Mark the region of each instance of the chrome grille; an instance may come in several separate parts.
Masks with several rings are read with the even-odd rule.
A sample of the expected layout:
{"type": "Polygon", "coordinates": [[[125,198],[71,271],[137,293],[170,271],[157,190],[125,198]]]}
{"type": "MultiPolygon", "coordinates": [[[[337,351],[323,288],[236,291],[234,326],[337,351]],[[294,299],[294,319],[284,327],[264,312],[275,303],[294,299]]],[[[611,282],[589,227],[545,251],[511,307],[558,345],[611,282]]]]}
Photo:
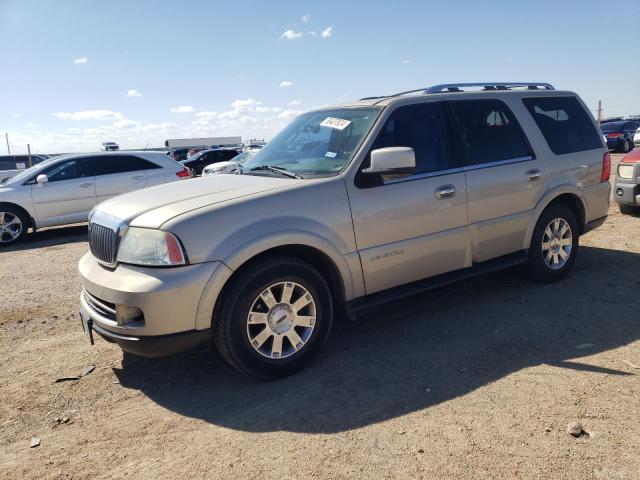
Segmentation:
{"type": "Polygon", "coordinates": [[[99,260],[108,264],[114,264],[116,261],[118,238],[118,232],[97,223],[91,223],[89,226],[89,243],[92,254],[99,260]]]}

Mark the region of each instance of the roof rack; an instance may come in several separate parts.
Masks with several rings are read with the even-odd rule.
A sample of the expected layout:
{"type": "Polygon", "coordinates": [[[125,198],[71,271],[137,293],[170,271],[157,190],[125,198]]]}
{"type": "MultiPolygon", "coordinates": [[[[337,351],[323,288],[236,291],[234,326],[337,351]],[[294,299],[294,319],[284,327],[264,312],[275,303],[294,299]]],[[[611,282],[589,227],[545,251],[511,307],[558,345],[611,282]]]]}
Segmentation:
{"type": "Polygon", "coordinates": [[[509,90],[513,88],[526,88],[532,90],[536,90],[540,89],[545,90],[556,90],[550,83],[536,82],[483,82],[481,83],[457,83],[436,85],[425,89],[426,94],[427,93],[458,92],[463,91],[462,88],[475,87],[481,87],[485,90],[509,90]]]}
{"type": "Polygon", "coordinates": [[[409,90],[385,96],[373,96],[360,99],[361,100],[376,100],[381,101],[385,99],[398,97],[414,93],[428,94],[437,93],[445,93],[464,92],[463,88],[476,87],[482,87],[482,91],[494,91],[499,90],[506,91],[515,88],[525,88],[529,90],[556,90],[551,84],[542,82],[480,82],[478,83],[461,83],[441,84],[424,88],[409,90]]]}

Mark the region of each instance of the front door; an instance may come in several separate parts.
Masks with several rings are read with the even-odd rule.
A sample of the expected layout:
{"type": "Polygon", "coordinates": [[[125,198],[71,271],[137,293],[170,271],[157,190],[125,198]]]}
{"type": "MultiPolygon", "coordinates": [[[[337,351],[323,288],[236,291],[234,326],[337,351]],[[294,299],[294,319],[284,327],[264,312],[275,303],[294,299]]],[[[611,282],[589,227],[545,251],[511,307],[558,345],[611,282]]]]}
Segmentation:
{"type": "Polygon", "coordinates": [[[41,174],[47,175],[48,182],[40,184],[33,181],[31,185],[31,194],[39,226],[43,227],[73,223],[86,222],[90,211],[96,204],[95,181],[90,157],[80,157],[57,163],[44,170],[41,174]]]}
{"type": "MultiPolygon", "coordinates": [[[[414,175],[394,178],[386,177],[373,178],[369,175],[358,174],[355,185],[348,185],[356,242],[361,260],[367,294],[469,266],[469,236],[467,224],[467,191],[464,173],[450,153],[440,105],[432,102],[399,107],[390,113],[371,149],[398,146],[414,148],[417,169],[414,175]]],[[[368,166],[369,154],[360,169],[368,166]]]]}

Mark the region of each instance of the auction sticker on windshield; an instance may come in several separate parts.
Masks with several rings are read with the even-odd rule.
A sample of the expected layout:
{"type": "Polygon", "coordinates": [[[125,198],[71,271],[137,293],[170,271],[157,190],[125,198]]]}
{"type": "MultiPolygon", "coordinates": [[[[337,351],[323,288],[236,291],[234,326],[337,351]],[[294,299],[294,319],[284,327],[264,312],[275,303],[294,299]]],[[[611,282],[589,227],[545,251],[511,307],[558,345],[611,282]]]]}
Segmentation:
{"type": "Polygon", "coordinates": [[[333,117],[328,117],[319,124],[322,126],[339,130],[343,130],[352,123],[351,121],[333,117]]]}

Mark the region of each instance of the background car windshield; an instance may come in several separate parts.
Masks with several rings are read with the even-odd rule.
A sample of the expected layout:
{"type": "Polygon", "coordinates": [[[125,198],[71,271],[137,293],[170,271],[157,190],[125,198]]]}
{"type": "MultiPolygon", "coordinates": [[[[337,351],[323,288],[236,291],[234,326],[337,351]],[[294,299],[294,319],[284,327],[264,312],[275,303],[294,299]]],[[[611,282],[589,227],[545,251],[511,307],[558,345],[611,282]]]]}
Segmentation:
{"type": "Polygon", "coordinates": [[[625,122],[613,122],[611,123],[607,123],[602,125],[601,128],[602,132],[618,132],[622,130],[624,123],[625,122]]]}
{"type": "Polygon", "coordinates": [[[246,173],[257,167],[269,165],[284,168],[295,173],[328,175],[340,172],[349,161],[377,118],[380,110],[376,108],[359,108],[349,109],[345,108],[310,112],[302,115],[292,122],[264,147],[256,152],[243,166],[243,171],[246,173]]]}

